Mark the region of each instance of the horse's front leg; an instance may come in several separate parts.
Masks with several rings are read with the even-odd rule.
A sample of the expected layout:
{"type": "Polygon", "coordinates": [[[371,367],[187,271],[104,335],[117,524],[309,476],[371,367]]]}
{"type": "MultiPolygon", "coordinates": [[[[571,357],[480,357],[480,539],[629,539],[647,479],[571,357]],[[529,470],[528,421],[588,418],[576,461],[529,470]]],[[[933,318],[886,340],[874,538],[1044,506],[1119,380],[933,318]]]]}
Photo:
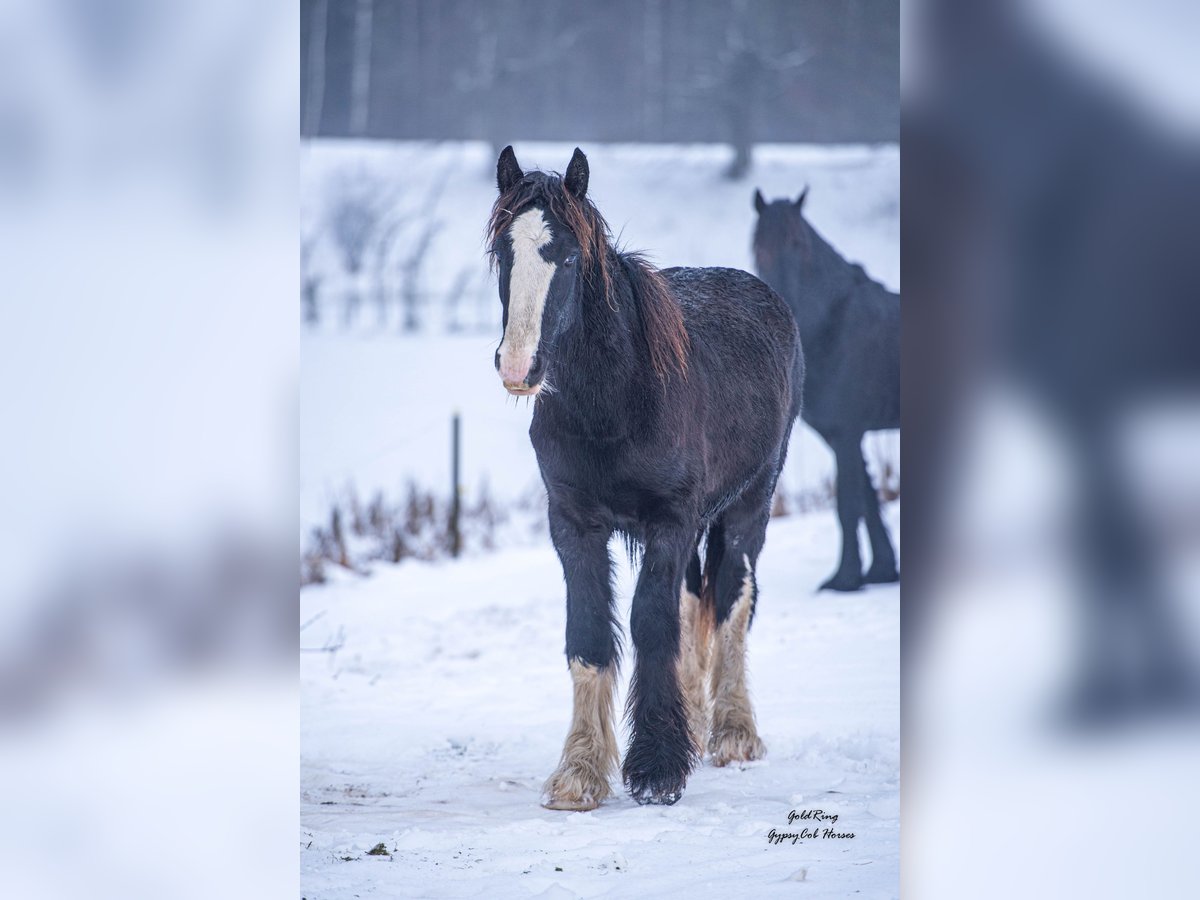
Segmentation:
{"type": "Polygon", "coordinates": [[[633,731],[623,767],[624,783],[637,803],[674,804],[682,794],[688,774],[698,760],[698,751],[689,731],[689,718],[677,674],[680,648],[680,597],[685,565],[692,547],[695,529],[651,529],[631,610],[631,634],[637,657],[629,700],[629,717],[633,731]]]}
{"type": "Polygon", "coordinates": [[[612,529],[552,502],[550,510],[550,534],[563,566],[567,590],[566,655],[575,690],[572,721],[559,765],[544,786],[544,805],[552,810],[593,810],[611,794],[609,780],[618,763],[618,752],[614,729],[613,708],[617,663],[617,649],[612,607],[611,564],[607,544],[612,529]]]}

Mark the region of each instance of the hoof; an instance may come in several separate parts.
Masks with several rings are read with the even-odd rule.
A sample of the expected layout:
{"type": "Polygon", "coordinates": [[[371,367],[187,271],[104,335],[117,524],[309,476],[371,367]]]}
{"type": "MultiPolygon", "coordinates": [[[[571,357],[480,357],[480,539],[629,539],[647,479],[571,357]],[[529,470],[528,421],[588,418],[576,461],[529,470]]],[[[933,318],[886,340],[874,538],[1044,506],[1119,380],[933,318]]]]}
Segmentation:
{"type": "Polygon", "coordinates": [[[863,585],[863,581],[862,576],[850,573],[844,573],[838,572],[821,584],[819,590],[831,590],[841,592],[852,592],[860,590],[863,585]]]}
{"type": "Polygon", "coordinates": [[[672,806],[679,802],[679,798],[683,796],[683,791],[681,787],[679,791],[630,791],[630,796],[636,800],[638,806],[672,806]]]}
{"type": "Polygon", "coordinates": [[[864,577],[864,583],[869,584],[880,584],[899,583],[900,577],[894,566],[877,568],[873,565],[868,571],[864,577]]]}
{"type": "Polygon", "coordinates": [[[639,805],[672,805],[680,799],[686,786],[686,776],[669,775],[648,775],[626,772],[624,780],[629,794],[639,805]]]}
{"type": "Polygon", "coordinates": [[[599,807],[600,803],[595,797],[586,796],[581,798],[561,797],[549,797],[542,804],[544,808],[557,811],[590,811],[599,807]]]}
{"type": "Polygon", "coordinates": [[[543,789],[543,807],[550,810],[573,811],[586,811],[595,809],[611,795],[611,790],[606,780],[594,772],[573,771],[568,769],[558,769],[547,781],[543,789]]]}
{"type": "Polygon", "coordinates": [[[744,762],[762,759],[766,754],[765,746],[759,737],[753,732],[737,730],[713,735],[710,741],[710,752],[714,766],[722,767],[735,762],[744,762]]]}

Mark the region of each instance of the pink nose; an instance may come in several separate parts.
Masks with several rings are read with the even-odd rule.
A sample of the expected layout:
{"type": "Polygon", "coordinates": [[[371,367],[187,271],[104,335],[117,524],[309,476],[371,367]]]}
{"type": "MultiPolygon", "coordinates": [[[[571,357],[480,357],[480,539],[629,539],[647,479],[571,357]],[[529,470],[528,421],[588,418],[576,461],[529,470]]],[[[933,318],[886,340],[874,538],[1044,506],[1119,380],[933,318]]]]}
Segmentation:
{"type": "Polygon", "coordinates": [[[532,356],[516,360],[502,358],[499,371],[503,382],[510,384],[524,384],[532,365],[532,356]]]}

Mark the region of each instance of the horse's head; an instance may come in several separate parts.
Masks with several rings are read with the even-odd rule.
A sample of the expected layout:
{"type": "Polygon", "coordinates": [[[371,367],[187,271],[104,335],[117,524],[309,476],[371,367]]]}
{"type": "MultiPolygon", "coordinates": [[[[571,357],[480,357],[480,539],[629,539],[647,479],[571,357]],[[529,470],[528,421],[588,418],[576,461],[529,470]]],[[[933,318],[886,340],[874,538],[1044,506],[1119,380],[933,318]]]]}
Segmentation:
{"type": "Polygon", "coordinates": [[[595,208],[585,201],[589,170],[585,156],[577,147],[563,177],[539,172],[523,173],[510,145],[500,155],[497,168],[498,197],[489,226],[490,250],[498,272],[499,293],[503,311],[503,337],[494,361],[505,388],[513,395],[528,396],[540,392],[553,357],[556,340],[579,314],[581,273],[596,266],[597,226],[591,214],[595,208]]]}
{"type": "Polygon", "coordinates": [[[789,258],[806,259],[811,248],[811,227],[803,215],[803,208],[809,189],[805,188],[796,200],[782,199],[766,202],[759,190],[755,189],[754,204],[758,217],[754,235],[754,252],[759,273],[771,281],[767,274],[776,272],[781,262],[789,258]]]}

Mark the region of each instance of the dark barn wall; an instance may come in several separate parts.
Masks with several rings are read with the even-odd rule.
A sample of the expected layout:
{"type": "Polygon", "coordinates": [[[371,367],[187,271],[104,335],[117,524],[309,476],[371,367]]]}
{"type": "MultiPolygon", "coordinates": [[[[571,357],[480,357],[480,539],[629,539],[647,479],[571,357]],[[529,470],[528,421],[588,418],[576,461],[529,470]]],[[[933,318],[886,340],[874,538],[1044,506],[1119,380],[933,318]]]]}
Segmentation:
{"type": "Polygon", "coordinates": [[[417,139],[485,139],[497,143],[521,139],[589,141],[882,142],[899,139],[899,13],[897,0],[626,0],[302,0],[301,72],[302,134],[417,139]]]}

